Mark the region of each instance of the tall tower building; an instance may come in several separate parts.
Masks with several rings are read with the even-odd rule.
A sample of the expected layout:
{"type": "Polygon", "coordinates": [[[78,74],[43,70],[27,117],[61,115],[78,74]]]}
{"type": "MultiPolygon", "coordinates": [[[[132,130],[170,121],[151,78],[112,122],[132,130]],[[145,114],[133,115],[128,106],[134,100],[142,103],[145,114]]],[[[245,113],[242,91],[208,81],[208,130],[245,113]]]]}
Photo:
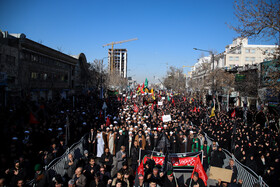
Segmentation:
{"type": "Polygon", "coordinates": [[[118,71],[122,78],[127,78],[127,49],[113,49],[113,55],[112,53],[112,49],[109,49],[108,52],[108,62],[109,72],[118,71]],[[113,63],[113,65],[110,64],[113,63]],[[112,58],[114,59],[111,59],[112,58]]]}

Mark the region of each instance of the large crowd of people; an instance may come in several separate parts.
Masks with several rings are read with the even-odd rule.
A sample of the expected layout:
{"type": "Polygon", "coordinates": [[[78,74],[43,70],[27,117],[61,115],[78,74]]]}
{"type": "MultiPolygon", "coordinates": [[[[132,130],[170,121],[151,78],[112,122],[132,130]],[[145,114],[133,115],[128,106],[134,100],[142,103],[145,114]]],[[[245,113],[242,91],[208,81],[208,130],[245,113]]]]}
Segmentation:
{"type": "MultiPolygon", "coordinates": [[[[5,154],[1,154],[1,179],[0,184],[5,184],[9,186],[21,186],[34,177],[36,186],[128,186],[135,186],[136,176],[138,186],[204,186],[196,172],[192,179],[185,180],[183,184],[179,184],[172,170],[166,172],[150,158],[145,164],[144,175],[137,175],[137,168],[141,159],[139,155],[140,149],[154,151],[176,153],[194,152],[203,151],[203,167],[206,172],[210,166],[222,167],[228,164],[227,169],[231,169],[233,173],[229,186],[242,186],[242,180],[237,180],[238,173],[233,160],[228,163],[224,163],[225,155],[221,148],[231,151],[236,159],[262,177],[271,187],[279,181],[279,129],[277,116],[269,112],[257,111],[257,115],[266,117],[265,123],[249,114],[253,112],[249,110],[245,121],[243,117],[242,110],[234,109],[237,115],[231,118],[231,112],[215,111],[215,115],[210,117],[212,107],[203,103],[197,99],[180,95],[172,96],[166,93],[156,95],[154,100],[149,100],[149,95],[138,95],[129,99],[125,96],[119,96],[105,100],[107,107],[106,114],[101,110],[104,102],[91,95],[77,98],[75,103],[65,100],[59,102],[39,104],[31,104],[23,103],[19,108],[7,111],[6,128],[7,134],[3,137],[9,139],[5,154]],[[77,141],[87,133],[84,153],[81,158],[77,158],[72,154],[68,154],[68,158],[64,165],[65,176],[57,175],[51,179],[44,167],[64,153],[68,146],[77,141]],[[26,115],[33,110],[39,108],[37,112],[38,123],[30,124],[30,118],[24,119],[22,113],[26,115]],[[162,115],[171,115],[171,121],[163,122],[162,115]],[[207,143],[205,133],[214,141],[211,145],[207,143]],[[163,136],[165,137],[164,146],[160,148],[163,136]],[[70,132],[66,134],[67,125],[70,125],[70,132]],[[158,105],[157,101],[162,101],[162,105],[158,105]]],[[[217,186],[225,186],[226,182],[218,181],[217,186]]]]}

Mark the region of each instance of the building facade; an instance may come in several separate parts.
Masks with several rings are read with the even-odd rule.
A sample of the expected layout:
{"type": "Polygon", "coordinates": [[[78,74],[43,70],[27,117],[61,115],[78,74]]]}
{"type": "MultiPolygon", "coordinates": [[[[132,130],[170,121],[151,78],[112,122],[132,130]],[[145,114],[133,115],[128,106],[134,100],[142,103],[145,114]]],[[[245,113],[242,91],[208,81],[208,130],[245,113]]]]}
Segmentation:
{"type": "Polygon", "coordinates": [[[127,78],[127,49],[113,49],[113,55],[112,53],[112,49],[108,49],[108,62],[109,72],[115,71],[119,72],[120,76],[124,78],[127,78]],[[113,65],[110,64],[113,63],[113,65]]]}
{"type": "Polygon", "coordinates": [[[52,99],[55,97],[61,97],[65,98],[69,95],[72,94],[86,86],[85,77],[87,75],[86,64],[86,56],[82,53],[77,56],[70,56],[29,39],[23,34],[10,34],[7,32],[0,32],[0,62],[1,72],[0,91],[1,105],[6,105],[8,101],[14,98],[21,98],[26,97],[32,100],[37,100],[42,98],[47,100],[52,99]]]}
{"type": "Polygon", "coordinates": [[[219,54],[220,58],[215,59],[215,63],[216,63],[218,67],[224,67],[231,68],[235,66],[240,66],[258,64],[262,62],[267,61],[272,59],[274,54],[277,47],[276,45],[260,45],[248,44],[248,39],[246,38],[236,38],[230,45],[226,46],[225,50],[223,53],[219,54]]]}

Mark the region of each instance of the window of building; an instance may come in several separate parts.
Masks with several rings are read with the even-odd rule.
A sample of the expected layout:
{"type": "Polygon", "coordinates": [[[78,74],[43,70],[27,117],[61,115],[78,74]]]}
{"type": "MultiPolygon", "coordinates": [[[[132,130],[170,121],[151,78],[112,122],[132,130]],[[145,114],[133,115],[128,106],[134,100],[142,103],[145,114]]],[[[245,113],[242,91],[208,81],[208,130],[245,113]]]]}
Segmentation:
{"type": "Polygon", "coordinates": [[[239,61],[239,57],[237,55],[235,58],[235,61],[239,61]]]}
{"type": "Polygon", "coordinates": [[[250,61],[250,57],[246,57],[245,60],[246,61],[250,61]]]}
{"type": "Polygon", "coordinates": [[[24,54],[24,59],[27,61],[31,60],[30,59],[30,53],[26,52],[24,54]]]}
{"type": "Polygon", "coordinates": [[[38,73],[34,72],[31,72],[31,79],[38,79],[38,73]]]}
{"type": "Polygon", "coordinates": [[[38,61],[38,55],[34,54],[31,54],[31,61],[36,62],[38,61]]]}
{"type": "Polygon", "coordinates": [[[255,53],[255,49],[251,49],[250,52],[254,54],[255,53]]]}
{"type": "Polygon", "coordinates": [[[250,49],[246,49],[245,51],[246,53],[250,53],[250,49]]]}
{"type": "Polygon", "coordinates": [[[255,57],[251,57],[251,61],[255,61],[255,57]]]}
{"type": "Polygon", "coordinates": [[[42,76],[43,80],[47,80],[48,76],[47,73],[44,73],[42,74],[43,78],[42,76]]]}
{"type": "Polygon", "coordinates": [[[233,61],[234,59],[233,55],[232,57],[231,55],[229,58],[230,61],[233,61]]]}
{"type": "Polygon", "coordinates": [[[10,65],[15,65],[15,60],[16,58],[15,57],[10,55],[6,55],[6,62],[10,65]]]}

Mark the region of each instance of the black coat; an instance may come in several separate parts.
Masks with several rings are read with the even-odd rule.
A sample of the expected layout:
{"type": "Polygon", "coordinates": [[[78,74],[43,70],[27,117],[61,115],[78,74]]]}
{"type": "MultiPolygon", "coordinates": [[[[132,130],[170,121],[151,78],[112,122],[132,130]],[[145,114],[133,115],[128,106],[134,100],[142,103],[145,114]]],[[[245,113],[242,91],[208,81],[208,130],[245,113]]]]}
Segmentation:
{"type": "Polygon", "coordinates": [[[217,151],[214,151],[212,158],[211,156],[211,160],[210,164],[211,166],[220,167],[220,168],[222,167],[224,163],[224,159],[226,158],[224,153],[221,151],[215,150],[217,151]]]}
{"type": "Polygon", "coordinates": [[[225,167],[225,169],[229,169],[233,171],[231,181],[232,184],[235,179],[237,181],[238,172],[236,166],[233,166],[233,168],[229,167],[231,166],[229,165],[225,167]]]}
{"type": "Polygon", "coordinates": [[[139,158],[139,147],[136,148],[134,145],[131,150],[131,163],[133,164],[137,164],[138,162],[137,161],[139,158]]]}
{"type": "Polygon", "coordinates": [[[107,155],[105,152],[104,152],[101,157],[100,160],[101,163],[105,165],[109,166],[113,164],[113,157],[109,151],[107,155]],[[105,159],[108,159],[110,161],[105,161],[105,159]]]}
{"type": "Polygon", "coordinates": [[[189,180],[188,178],[185,184],[187,187],[193,187],[195,185],[199,184],[199,187],[205,187],[205,184],[201,178],[199,178],[195,183],[193,180],[192,181],[190,177],[189,180]]]}
{"type": "Polygon", "coordinates": [[[123,135],[118,134],[116,137],[115,141],[116,149],[116,153],[120,150],[121,146],[125,145],[125,136],[123,135]]]}

